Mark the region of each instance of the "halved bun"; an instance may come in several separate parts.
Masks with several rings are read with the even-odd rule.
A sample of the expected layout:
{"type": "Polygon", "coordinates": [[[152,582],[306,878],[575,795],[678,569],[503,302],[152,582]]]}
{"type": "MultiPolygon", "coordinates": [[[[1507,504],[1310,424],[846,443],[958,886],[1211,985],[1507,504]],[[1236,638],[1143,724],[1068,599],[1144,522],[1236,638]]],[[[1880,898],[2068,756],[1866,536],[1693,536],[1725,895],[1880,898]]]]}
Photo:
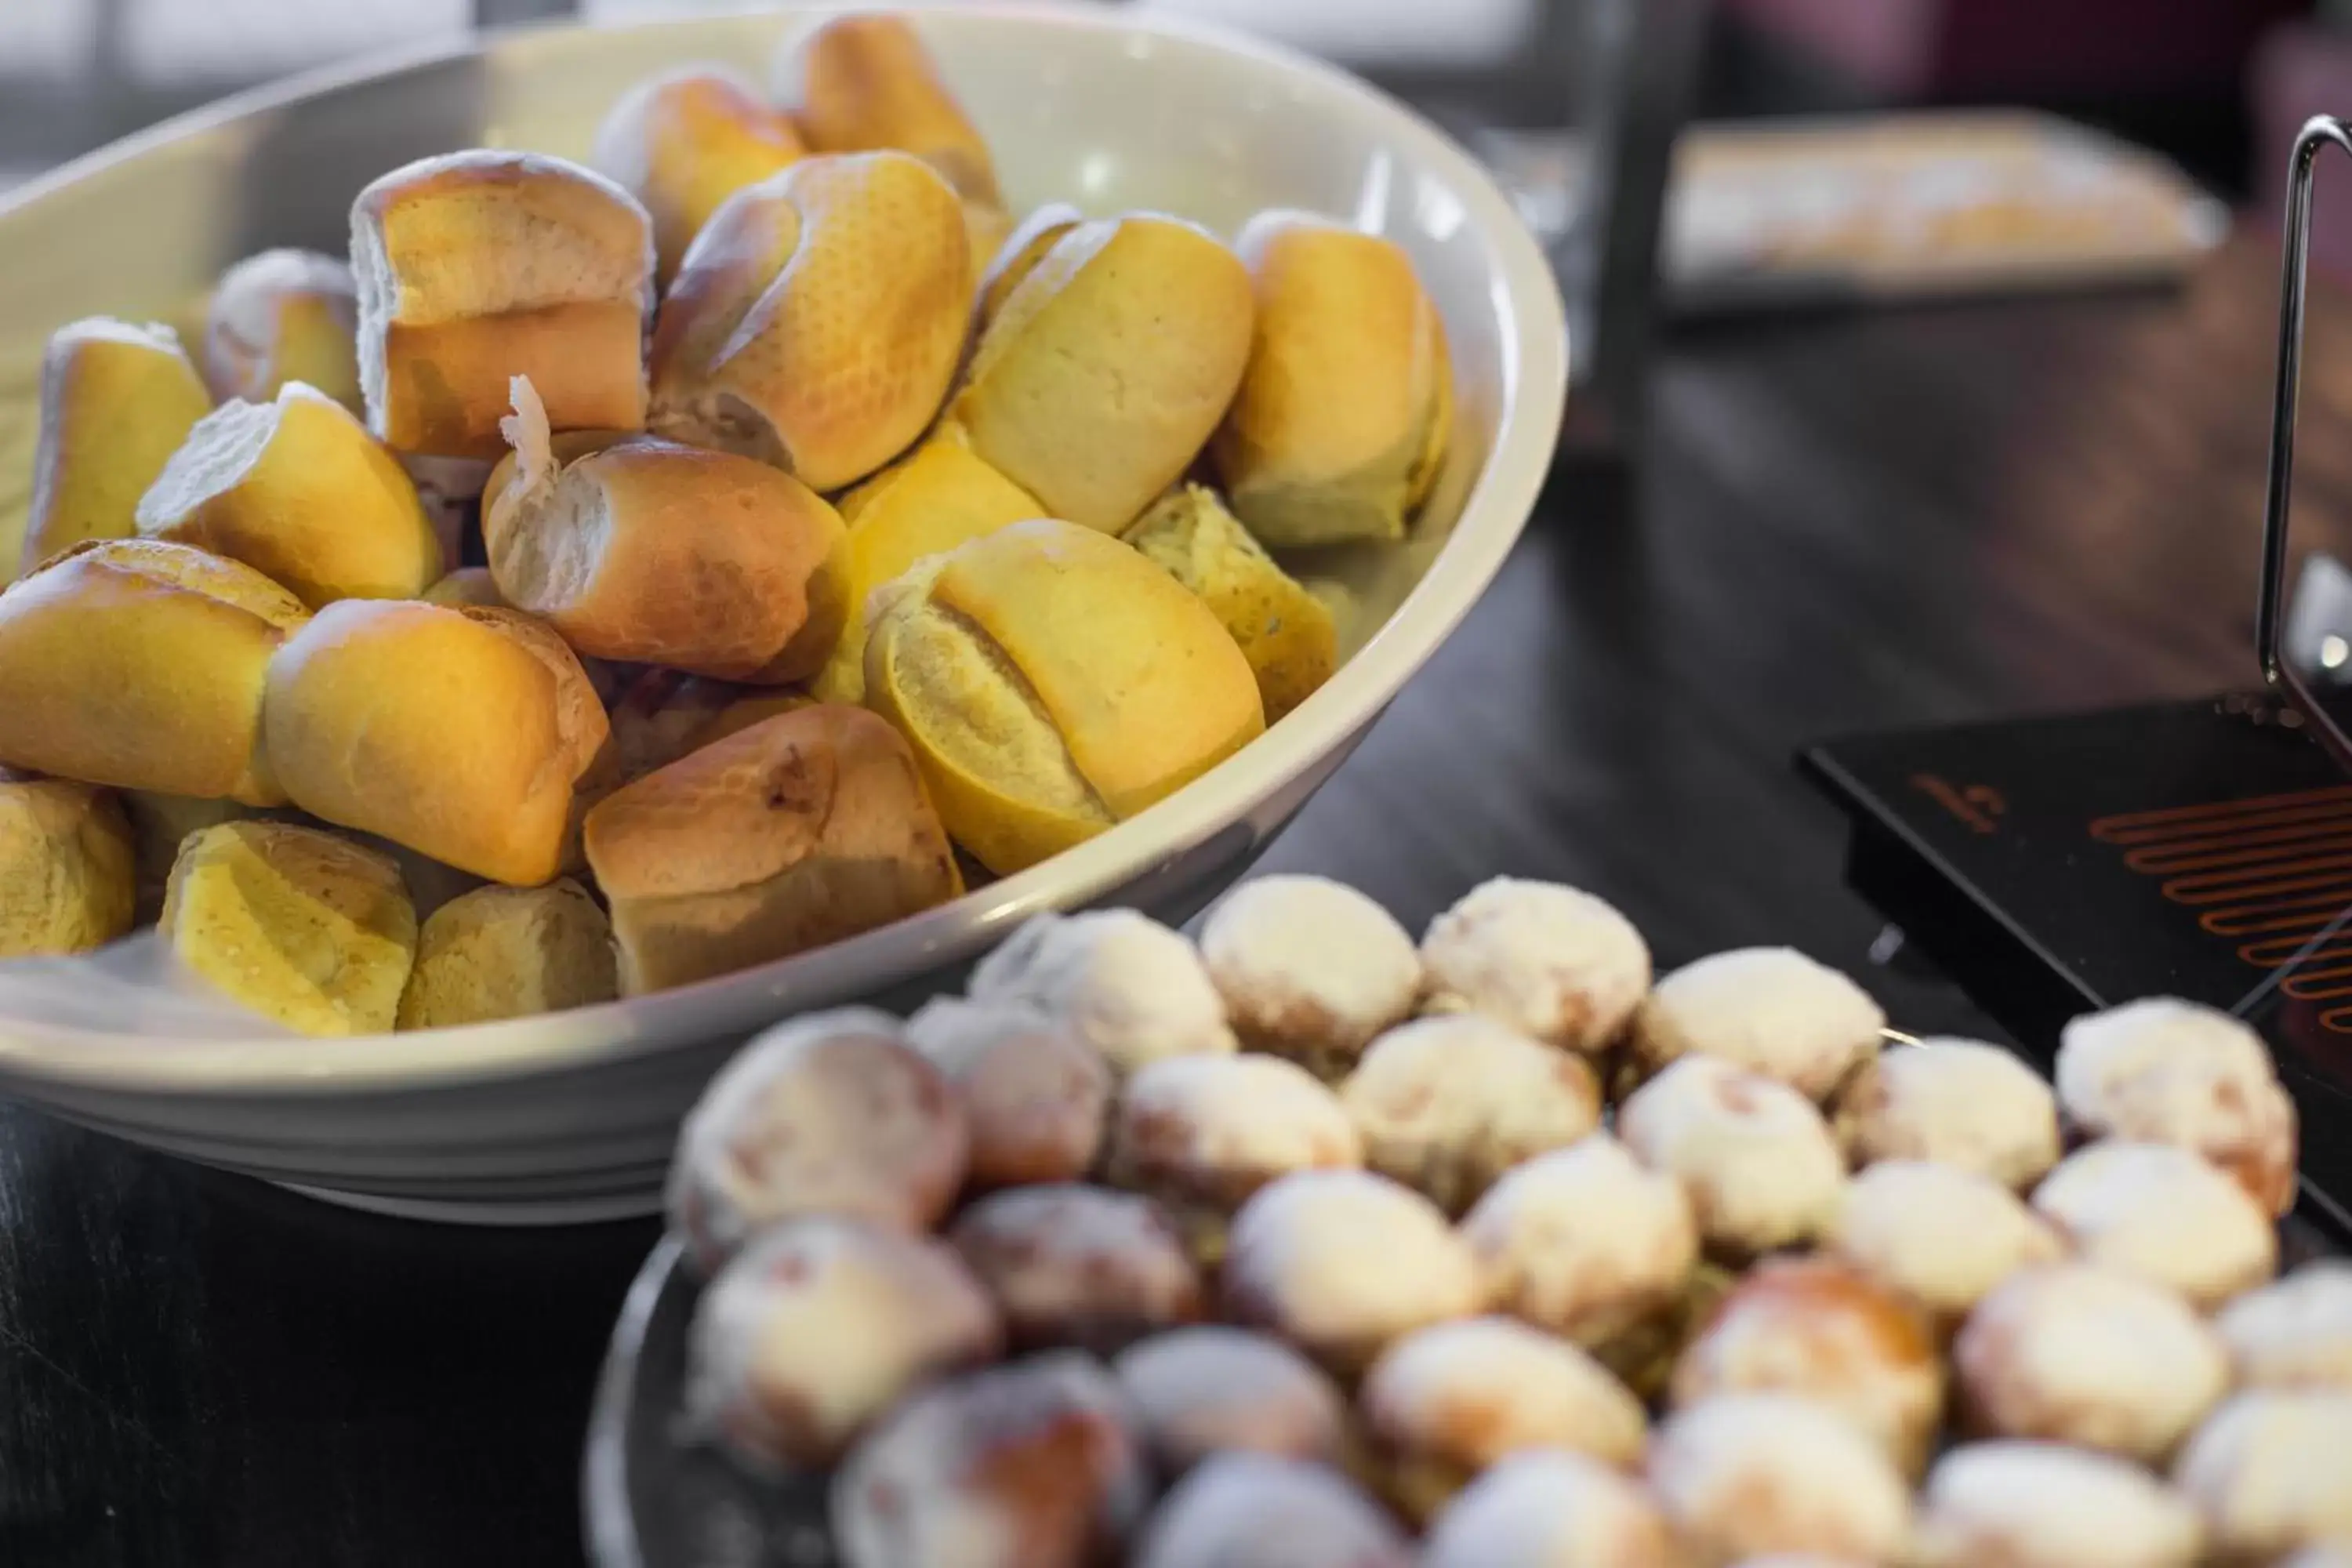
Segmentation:
{"type": "Polygon", "coordinates": [[[359,297],[358,359],[371,429],[398,451],[495,458],[511,375],[530,375],[545,391],[555,428],[641,428],[645,416],[644,337],[653,304],[655,254],[651,219],[633,196],[602,175],[561,159],[531,153],[480,149],[422,160],[394,170],[362,189],[352,210],[352,254],[359,297]]]}

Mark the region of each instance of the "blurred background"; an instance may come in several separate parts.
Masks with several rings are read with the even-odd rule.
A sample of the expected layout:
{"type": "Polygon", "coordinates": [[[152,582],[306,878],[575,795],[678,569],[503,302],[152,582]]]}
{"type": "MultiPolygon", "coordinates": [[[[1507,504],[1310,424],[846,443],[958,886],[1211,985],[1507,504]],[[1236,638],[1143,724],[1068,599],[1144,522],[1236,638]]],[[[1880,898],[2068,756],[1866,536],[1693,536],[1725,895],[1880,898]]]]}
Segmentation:
{"type": "MultiPolygon", "coordinates": [[[[2238,201],[2266,196],[2294,124],[2327,101],[2352,99],[2352,0],[1715,0],[1694,108],[1703,117],[1772,115],[1900,105],[2032,104],[2111,129],[2173,157],[2207,185],[2238,201]]],[[[0,167],[20,175],[223,92],[310,66],[451,37],[474,25],[574,13],[599,19],[680,13],[695,0],[0,0],[0,167]]],[[[1570,116],[1587,11],[1615,0],[1160,0],[1168,8],[1271,32],[1335,58],[1444,111],[1518,127],[1557,123],[1570,116]]],[[[2336,264],[2352,263],[2352,248],[2327,252],[2336,264]]]]}

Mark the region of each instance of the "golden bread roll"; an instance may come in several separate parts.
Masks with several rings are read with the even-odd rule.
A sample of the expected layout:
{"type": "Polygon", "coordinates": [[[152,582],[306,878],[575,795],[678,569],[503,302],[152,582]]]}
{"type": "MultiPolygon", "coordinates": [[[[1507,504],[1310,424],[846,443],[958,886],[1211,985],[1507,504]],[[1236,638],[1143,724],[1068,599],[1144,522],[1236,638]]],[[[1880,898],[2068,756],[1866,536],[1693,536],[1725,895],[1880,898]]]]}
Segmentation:
{"type": "Polygon", "coordinates": [[[673,669],[651,668],[643,671],[619,696],[610,710],[618,783],[628,783],[658,770],[700,748],[772,717],[814,705],[817,699],[799,689],[746,686],[688,675],[673,669]]]}
{"type": "Polygon", "coordinates": [[[53,333],[45,352],[40,380],[40,415],[30,501],[21,554],[8,552],[0,563],[26,574],[85,540],[124,538],[134,533],[139,500],[213,402],[173,331],[99,317],[75,321],[53,333]]]}
{"type": "Polygon", "coordinates": [[[699,750],[610,795],[589,814],[585,828],[586,856],[611,905],[624,994],[633,995],[722,974],[837,941],[941,903],[962,891],[950,847],[904,740],[873,714],[842,705],[818,705],[769,719],[699,750]]]}
{"type": "Polygon", "coordinates": [[[1165,572],[1123,543],[1070,522],[1035,519],[999,530],[928,561],[877,595],[866,654],[867,701],[907,735],[952,837],[992,872],[1018,871],[1141,811],[1223,760],[1263,731],[1263,710],[1249,663],[1209,609],[1165,572]]]}
{"type": "Polygon", "coordinates": [[[1053,515],[1113,534],[1123,530],[1191,465],[1230,404],[1250,353],[1252,306],[1250,278],[1235,255],[1203,230],[1176,218],[1142,215],[1081,224],[1068,231],[1006,297],[986,329],[949,415],[966,428],[977,454],[1038,498],[1053,515]]]}
{"type": "Polygon", "coordinates": [[[863,700],[866,603],[873,591],[898,577],[924,557],[947,551],[1009,523],[1045,515],[1041,503],[973,455],[961,433],[950,426],[922,443],[912,454],[841,498],[840,512],[848,529],[845,553],[845,621],[831,658],[812,686],[824,700],[857,703],[863,700]]]}
{"type": "Polygon", "coordinates": [[[449,607],[467,606],[498,608],[510,607],[499,593],[492,574],[487,567],[465,567],[449,573],[430,584],[420,596],[424,602],[449,607]]]}
{"type": "Polygon", "coordinates": [[[722,68],[695,68],[658,76],[639,84],[614,104],[596,131],[590,163],[637,198],[651,216],[656,247],[658,280],[667,286],[690,241],[730,195],[785,169],[806,152],[789,118],[766,104],[749,82],[722,68]]]}
{"type": "Polygon", "coordinates": [[[1329,611],[1306,587],[1285,573],[1209,489],[1188,484],[1160,500],[1124,536],[1127,542],[1202,598],[1237,643],[1255,671],[1268,723],[1281,718],[1327,680],[1337,664],[1336,631],[1329,611]]]}
{"type": "Polygon", "coordinates": [[[513,611],[352,599],[331,605],[289,641],[269,667],[265,730],[271,765],[293,803],[320,819],[382,836],[462,870],[516,886],[545,883],[560,870],[575,784],[595,763],[609,739],[608,721],[576,660],[556,636],[513,611]]]}
{"type": "Polygon", "coordinates": [[[134,915],[134,854],[130,826],[113,796],[93,786],[62,780],[18,778],[0,771],[0,959],[73,953],[101,946],[130,930],[134,915]]]}
{"type": "Polygon", "coordinates": [[[939,169],[961,197],[1002,205],[990,150],[938,73],[936,65],[911,25],[901,16],[871,14],[839,16],[794,43],[780,65],[781,86],[797,86],[798,124],[812,148],[825,153],[891,149],[912,153],[939,169]]]}
{"type": "MultiPolygon", "coordinates": [[[[491,503],[509,489],[513,480],[519,453],[510,447],[488,470],[487,480],[480,492],[482,500],[480,521],[486,552],[495,552],[494,531],[506,517],[512,515],[512,507],[502,511],[491,503]]],[[[559,467],[603,450],[643,432],[609,430],[553,431],[546,442],[548,454],[559,467]]],[[[526,425],[502,423],[503,438],[511,441],[517,438],[526,425]]],[[[509,420],[522,420],[522,415],[509,415],[509,420]]]]}
{"type": "Polygon", "coordinates": [[[194,545],[250,566],[291,590],[313,609],[343,597],[408,598],[422,593],[443,571],[443,548],[404,470],[346,408],[310,385],[297,382],[286,384],[270,403],[227,402],[198,422],[139,503],[137,521],[142,536],[194,545]]]}
{"type": "Polygon", "coordinates": [[[286,801],[264,757],[260,723],[265,672],[278,646],[306,624],[309,613],[291,594],[251,568],[183,544],[144,539],[86,542],[0,593],[0,764],[107,785],[268,805],[286,801]]]}
{"type": "Polygon", "coordinates": [[[202,374],[215,398],[268,402],[289,383],[299,382],[316,388],[356,413],[363,411],[356,357],[357,285],[346,258],[301,249],[281,248],[264,251],[236,264],[222,275],[211,298],[200,350],[202,374]]]}
{"type": "Polygon", "coordinates": [[[580,651],[601,658],[650,663],[723,679],[781,684],[811,676],[831,652],[845,615],[841,563],[844,525],[829,504],[796,479],[751,459],[651,437],[632,438],[560,466],[548,444],[532,384],[518,378],[514,430],[519,459],[505,488],[489,500],[485,537],[496,585],[510,604],[543,617],[580,651]]]}
{"type": "Polygon", "coordinates": [[[447,902],[425,920],[419,933],[415,962],[398,1005],[397,1027],[406,1030],[450,1026],[538,1015],[612,1000],[617,995],[616,961],[610,924],[604,911],[579,884],[565,878],[541,888],[485,887],[447,902]]]}
{"type": "Polygon", "coordinates": [[[418,161],[385,174],[361,192],[352,212],[352,254],[359,297],[358,359],[371,430],[399,452],[494,459],[502,450],[499,431],[512,375],[530,375],[541,388],[555,429],[641,428],[645,415],[644,336],[653,302],[655,257],[651,220],[635,199],[602,175],[563,160],[532,153],[479,149],[418,161]]]}
{"type": "Polygon", "coordinates": [[[1000,310],[1004,300],[1069,231],[1085,221],[1082,213],[1067,204],[1053,203],[1036,208],[992,251],[979,282],[976,312],[978,325],[983,330],[1000,310]]]}
{"type": "Polygon", "coordinates": [[[171,873],[159,933],[180,963],[228,996],[299,1034],[346,1037],[392,1030],[416,945],[417,919],[393,860],[323,830],[279,823],[240,820],[202,829],[186,839],[171,873]]]}
{"type": "Polygon", "coordinates": [[[931,422],[950,387],[970,320],[971,264],[961,210],[950,188],[930,166],[901,153],[814,157],[730,196],[696,238],[661,306],[651,351],[651,426],[659,434],[748,456],[788,470],[816,490],[831,491],[875,471],[910,445],[931,422]]]}
{"type": "Polygon", "coordinates": [[[1442,321],[1404,252],[1391,242],[1309,215],[1269,211],[1251,222],[1239,241],[1256,289],[1256,328],[1247,372],[1210,452],[1237,515],[1265,544],[1280,547],[1402,538],[1408,515],[1433,485],[1452,426],[1452,377],[1442,321]]]}

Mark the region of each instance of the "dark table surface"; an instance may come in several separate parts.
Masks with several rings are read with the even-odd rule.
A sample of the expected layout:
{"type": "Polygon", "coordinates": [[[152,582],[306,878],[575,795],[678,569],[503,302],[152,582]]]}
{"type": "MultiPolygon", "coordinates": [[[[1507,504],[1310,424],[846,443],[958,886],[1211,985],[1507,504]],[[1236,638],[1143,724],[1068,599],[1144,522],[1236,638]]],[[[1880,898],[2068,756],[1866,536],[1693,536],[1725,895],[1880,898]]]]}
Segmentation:
{"type": "MultiPolygon", "coordinates": [[[[2251,626],[2277,256],[2265,243],[2239,240],[2184,290],[1759,321],[1675,336],[1664,355],[1639,497],[1585,476],[1557,483],[1486,598],[1265,862],[1355,881],[1416,925],[1479,879],[1503,871],[1573,881],[1618,901],[1649,935],[1662,967],[1728,945],[1787,942],[1862,974],[1901,1022],[1922,1030],[1989,1031],[1970,1003],[1934,977],[1869,961],[1883,921],[1840,884],[1842,823],[1790,771],[1796,747],[1835,731],[2097,705],[2253,684],[2251,626]]],[[[0,1106],[0,1564],[528,1564],[576,1562],[578,1447],[602,1344],[627,1281],[655,1236],[650,1222],[541,1233],[462,1231],[356,1215],[0,1106]]],[[[2352,327],[2319,314],[2305,413],[2316,428],[2352,407],[2352,327]]],[[[2308,440],[2304,498],[2316,517],[2352,520],[2352,446],[2308,440]]]]}

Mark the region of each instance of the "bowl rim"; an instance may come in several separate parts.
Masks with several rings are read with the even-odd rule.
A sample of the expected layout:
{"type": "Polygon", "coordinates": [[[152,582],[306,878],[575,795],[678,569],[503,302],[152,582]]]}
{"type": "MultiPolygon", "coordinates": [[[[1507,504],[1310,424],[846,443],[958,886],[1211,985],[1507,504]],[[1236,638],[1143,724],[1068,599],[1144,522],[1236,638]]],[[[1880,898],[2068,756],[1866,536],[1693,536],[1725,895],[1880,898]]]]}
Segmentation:
{"type": "Polygon", "coordinates": [[[247,1097],[320,1096],[362,1090],[436,1089],[571,1069],[750,1032],[799,1011],[854,1001],[907,978],[912,960],[942,965],[984,948],[1032,913],[1087,905],[1144,871],[1208,841],[1360,734],[1461,621],[1501,568],[1548,475],[1566,398],[1570,347],[1564,308],[1547,258],[1486,169],[1422,115],[1341,68],[1266,38],[1145,5],[1101,8],[1036,0],[845,5],[836,2],[611,23],[537,25],[427,45],[312,70],[216,100],[94,151],[0,197],[1,222],[69,187],[169,144],[361,84],[497,53],[554,35],[618,35],[860,8],[934,12],[951,27],[1011,22],[1074,31],[1171,38],[1231,55],[1312,88],[1328,111],[1363,118],[1443,179],[1490,258],[1502,394],[1493,441],[1447,537],[1401,605],[1321,689],[1228,760],[1144,812],[1045,862],[930,910],[820,949],[673,990],[551,1014],[434,1030],[320,1039],[265,1029],[235,1040],[158,1037],[0,1020],[0,1079],[26,1085],[247,1097]]]}

